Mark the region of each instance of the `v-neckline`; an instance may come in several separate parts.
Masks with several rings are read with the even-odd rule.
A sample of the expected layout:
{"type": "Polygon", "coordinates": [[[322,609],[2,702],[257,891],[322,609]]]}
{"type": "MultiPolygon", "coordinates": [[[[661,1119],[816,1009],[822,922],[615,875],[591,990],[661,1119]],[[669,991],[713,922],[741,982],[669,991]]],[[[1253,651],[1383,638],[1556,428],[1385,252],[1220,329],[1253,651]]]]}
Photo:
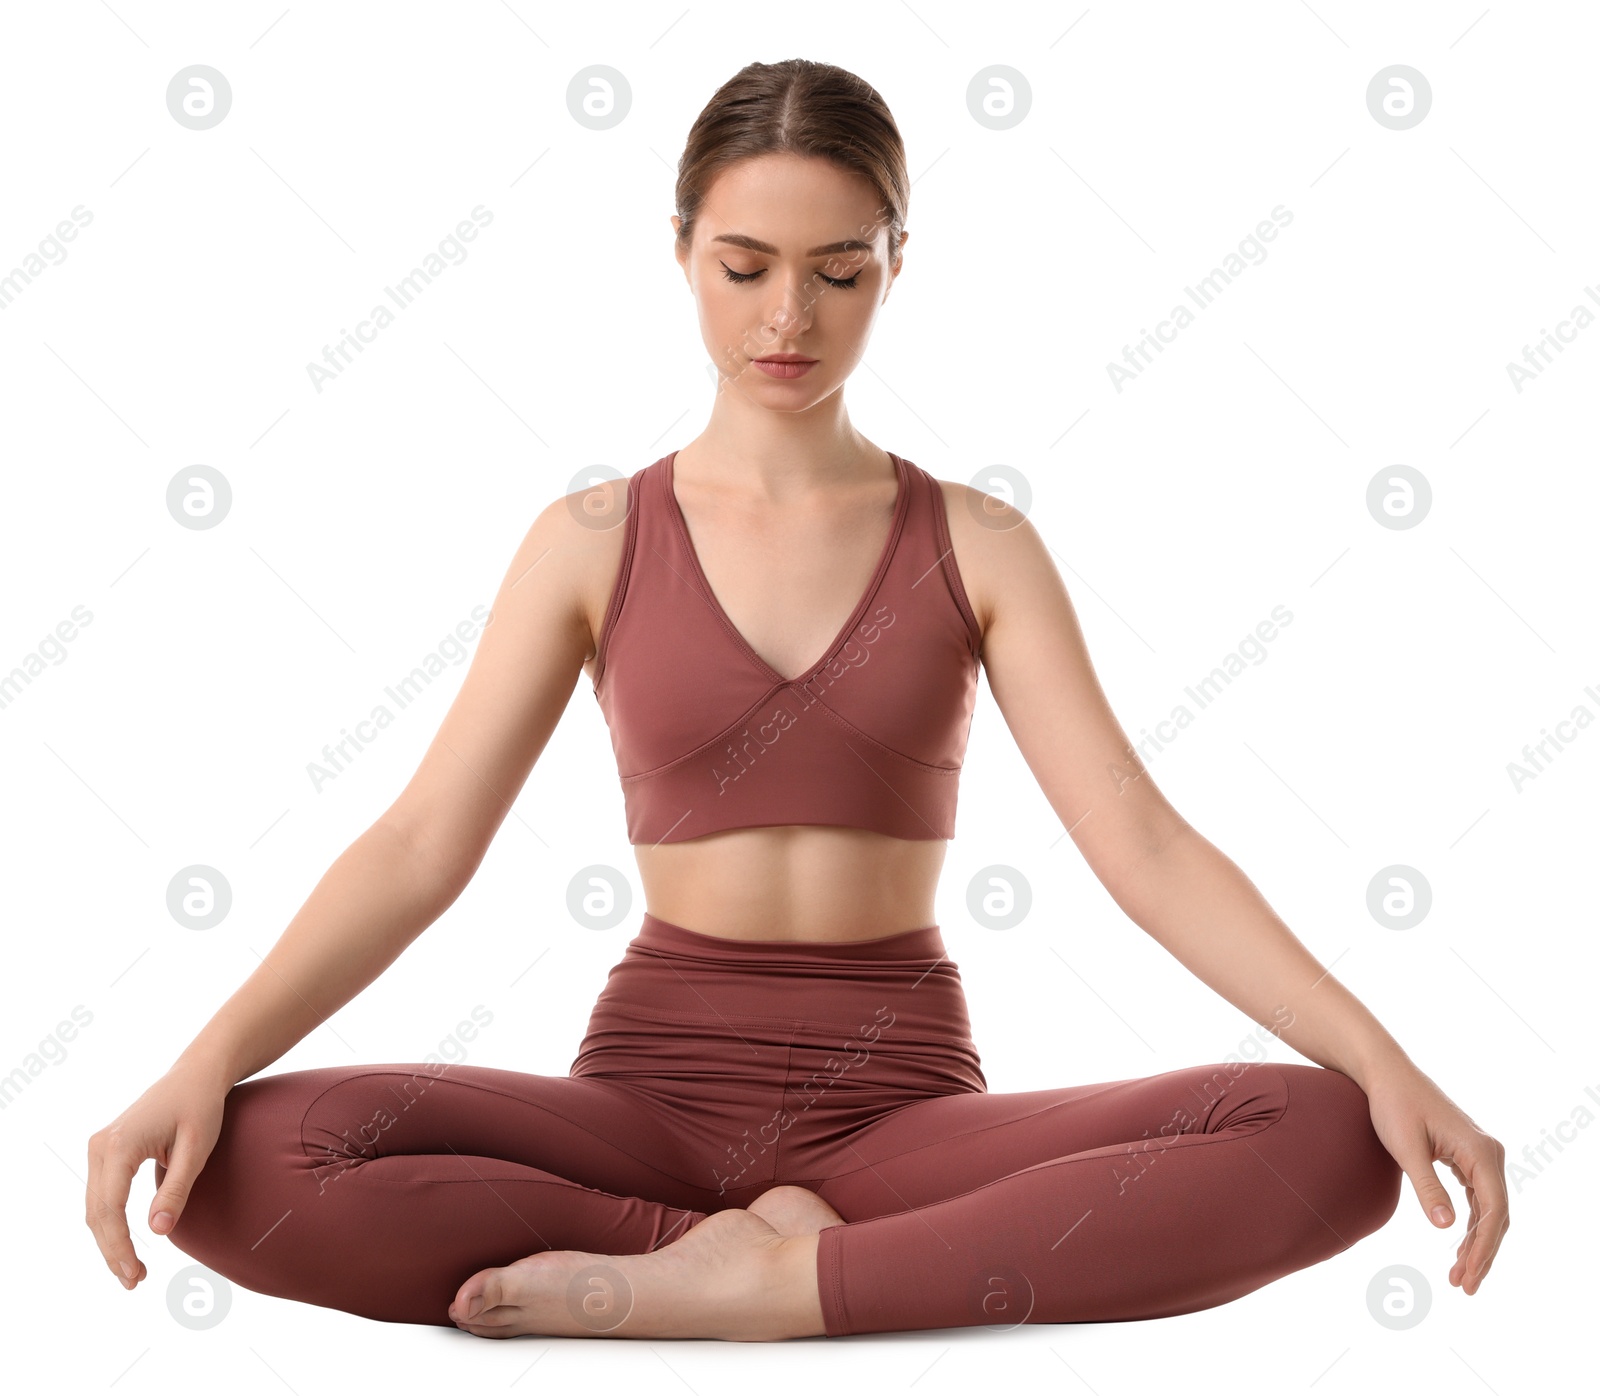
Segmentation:
{"type": "Polygon", "coordinates": [[[896,469],[897,492],[888,534],[865,590],[824,653],[793,678],[782,675],[757,653],[727,614],[710,584],[696,550],[674,489],[675,450],[666,459],[663,482],[668,506],[701,590],[717,618],[748,658],[776,683],[790,685],[805,682],[832,658],[856,625],[877,591],[896,547],[910,503],[910,483],[908,465],[896,453],[889,452],[896,469]]]}

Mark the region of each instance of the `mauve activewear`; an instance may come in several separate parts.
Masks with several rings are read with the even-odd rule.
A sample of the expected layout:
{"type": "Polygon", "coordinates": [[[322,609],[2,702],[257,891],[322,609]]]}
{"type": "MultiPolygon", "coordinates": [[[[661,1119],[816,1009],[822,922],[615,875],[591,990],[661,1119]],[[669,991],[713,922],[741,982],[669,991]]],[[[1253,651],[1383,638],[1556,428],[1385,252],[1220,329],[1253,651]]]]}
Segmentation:
{"type": "Polygon", "coordinates": [[[891,453],[899,483],[892,521],[869,584],[828,648],[803,673],[785,678],[759,657],[728,618],[705,578],[673,490],[674,452],[629,477],[623,554],[598,642],[594,691],[609,727],[624,797],[630,843],[674,843],[722,830],[767,825],[822,824],[862,828],[913,841],[954,837],[959,776],[975,705],[981,633],[956,568],[940,486],[925,470],[891,453]]]}
{"type": "MultiPolygon", "coordinates": [[[[821,943],[715,937],[646,914],[606,981],[567,1075],[542,1075],[463,1063],[334,1066],[254,1077],[228,1093],[221,1134],[170,1237],[179,1249],[246,1288],[386,1321],[451,1326],[446,1308],[470,1275],[549,1248],[628,1256],[666,1246],[712,1212],[743,1206],[785,1182],[813,1189],[845,1219],[818,1234],[817,1277],[826,1334],[1162,1317],[1217,1305],[1342,1251],[1393,1215],[1403,1174],[1373,1132],[1366,1095],[1348,1076],[1313,1065],[1223,1062],[1121,1080],[1011,1093],[990,1092],[974,1045],[959,972],[934,925],[863,940],[821,943]]],[[[895,521],[872,582],[830,651],[792,683],[765,667],[727,622],[697,567],[671,493],[669,456],[631,477],[627,552],[604,629],[599,697],[611,723],[633,842],[672,841],[717,829],[799,821],[873,828],[908,838],[950,837],[979,634],[955,569],[936,481],[899,456],[895,521]],[[768,737],[742,733],[772,706],[788,706],[796,721],[768,737]]],[[[1041,1051],[1061,1039],[1041,1023],[1041,1051]]]]}

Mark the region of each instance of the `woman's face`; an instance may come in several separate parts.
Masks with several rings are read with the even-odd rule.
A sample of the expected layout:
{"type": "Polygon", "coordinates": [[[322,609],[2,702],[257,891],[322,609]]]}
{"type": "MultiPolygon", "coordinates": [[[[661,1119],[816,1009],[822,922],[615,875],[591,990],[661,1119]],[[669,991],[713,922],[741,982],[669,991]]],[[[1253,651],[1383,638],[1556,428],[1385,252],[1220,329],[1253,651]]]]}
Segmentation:
{"type": "Polygon", "coordinates": [[[736,387],[751,400],[778,410],[803,410],[839,388],[863,354],[876,316],[898,271],[888,261],[889,215],[869,181],[823,159],[773,154],[744,160],[724,170],[715,180],[696,221],[691,245],[676,252],[696,301],[702,338],[726,386],[736,387]],[[757,363],[767,355],[798,354],[815,361],[796,376],[784,376],[757,363]]]}

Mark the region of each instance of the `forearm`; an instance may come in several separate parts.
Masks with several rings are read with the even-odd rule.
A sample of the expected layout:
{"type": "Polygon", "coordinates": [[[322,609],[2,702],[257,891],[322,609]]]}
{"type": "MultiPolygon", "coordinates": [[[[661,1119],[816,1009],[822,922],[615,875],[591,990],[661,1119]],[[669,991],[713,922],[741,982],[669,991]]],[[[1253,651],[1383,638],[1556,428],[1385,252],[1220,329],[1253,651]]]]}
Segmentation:
{"type": "Polygon", "coordinates": [[[215,1014],[173,1065],[209,1078],[224,1090],[271,1064],[380,975],[418,935],[454,901],[465,882],[444,876],[425,860],[400,828],[380,820],[353,842],[321,878],[297,914],[251,975],[215,1014]]]}
{"type": "Polygon", "coordinates": [[[1130,918],[1214,991],[1317,1064],[1343,1072],[1365,1088],[1376,1074],[1412,1064],[1402,1048],[1363,1004],[1318,961],[1273,910],[1240,867],[1187,824],[1127,880],[1117,901],[1130,918]]]}

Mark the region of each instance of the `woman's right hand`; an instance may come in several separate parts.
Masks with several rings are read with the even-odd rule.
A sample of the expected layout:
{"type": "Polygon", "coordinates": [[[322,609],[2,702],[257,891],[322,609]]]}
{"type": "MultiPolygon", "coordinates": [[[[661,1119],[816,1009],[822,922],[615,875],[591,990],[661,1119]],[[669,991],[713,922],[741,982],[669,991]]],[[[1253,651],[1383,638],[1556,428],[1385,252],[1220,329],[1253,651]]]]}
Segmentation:
{"type": "Polygon", "coordinates": [[[158,1080],[121,1115],[89,1138],[88,1151],[89,1172],[86,1199],[86,1220],[111,1271],[130,1291],[148,1272],[135,1253],[127,1223],[126,1209],[133,1179],[147,1157],[156,1159],[158,1188],[149,1211],[149,1226],[163,1236],[176,1226],[195,1179],[219,1138],[228,1088],[221,1088],[216,1077],[179,1065],[158,1080]]]}

